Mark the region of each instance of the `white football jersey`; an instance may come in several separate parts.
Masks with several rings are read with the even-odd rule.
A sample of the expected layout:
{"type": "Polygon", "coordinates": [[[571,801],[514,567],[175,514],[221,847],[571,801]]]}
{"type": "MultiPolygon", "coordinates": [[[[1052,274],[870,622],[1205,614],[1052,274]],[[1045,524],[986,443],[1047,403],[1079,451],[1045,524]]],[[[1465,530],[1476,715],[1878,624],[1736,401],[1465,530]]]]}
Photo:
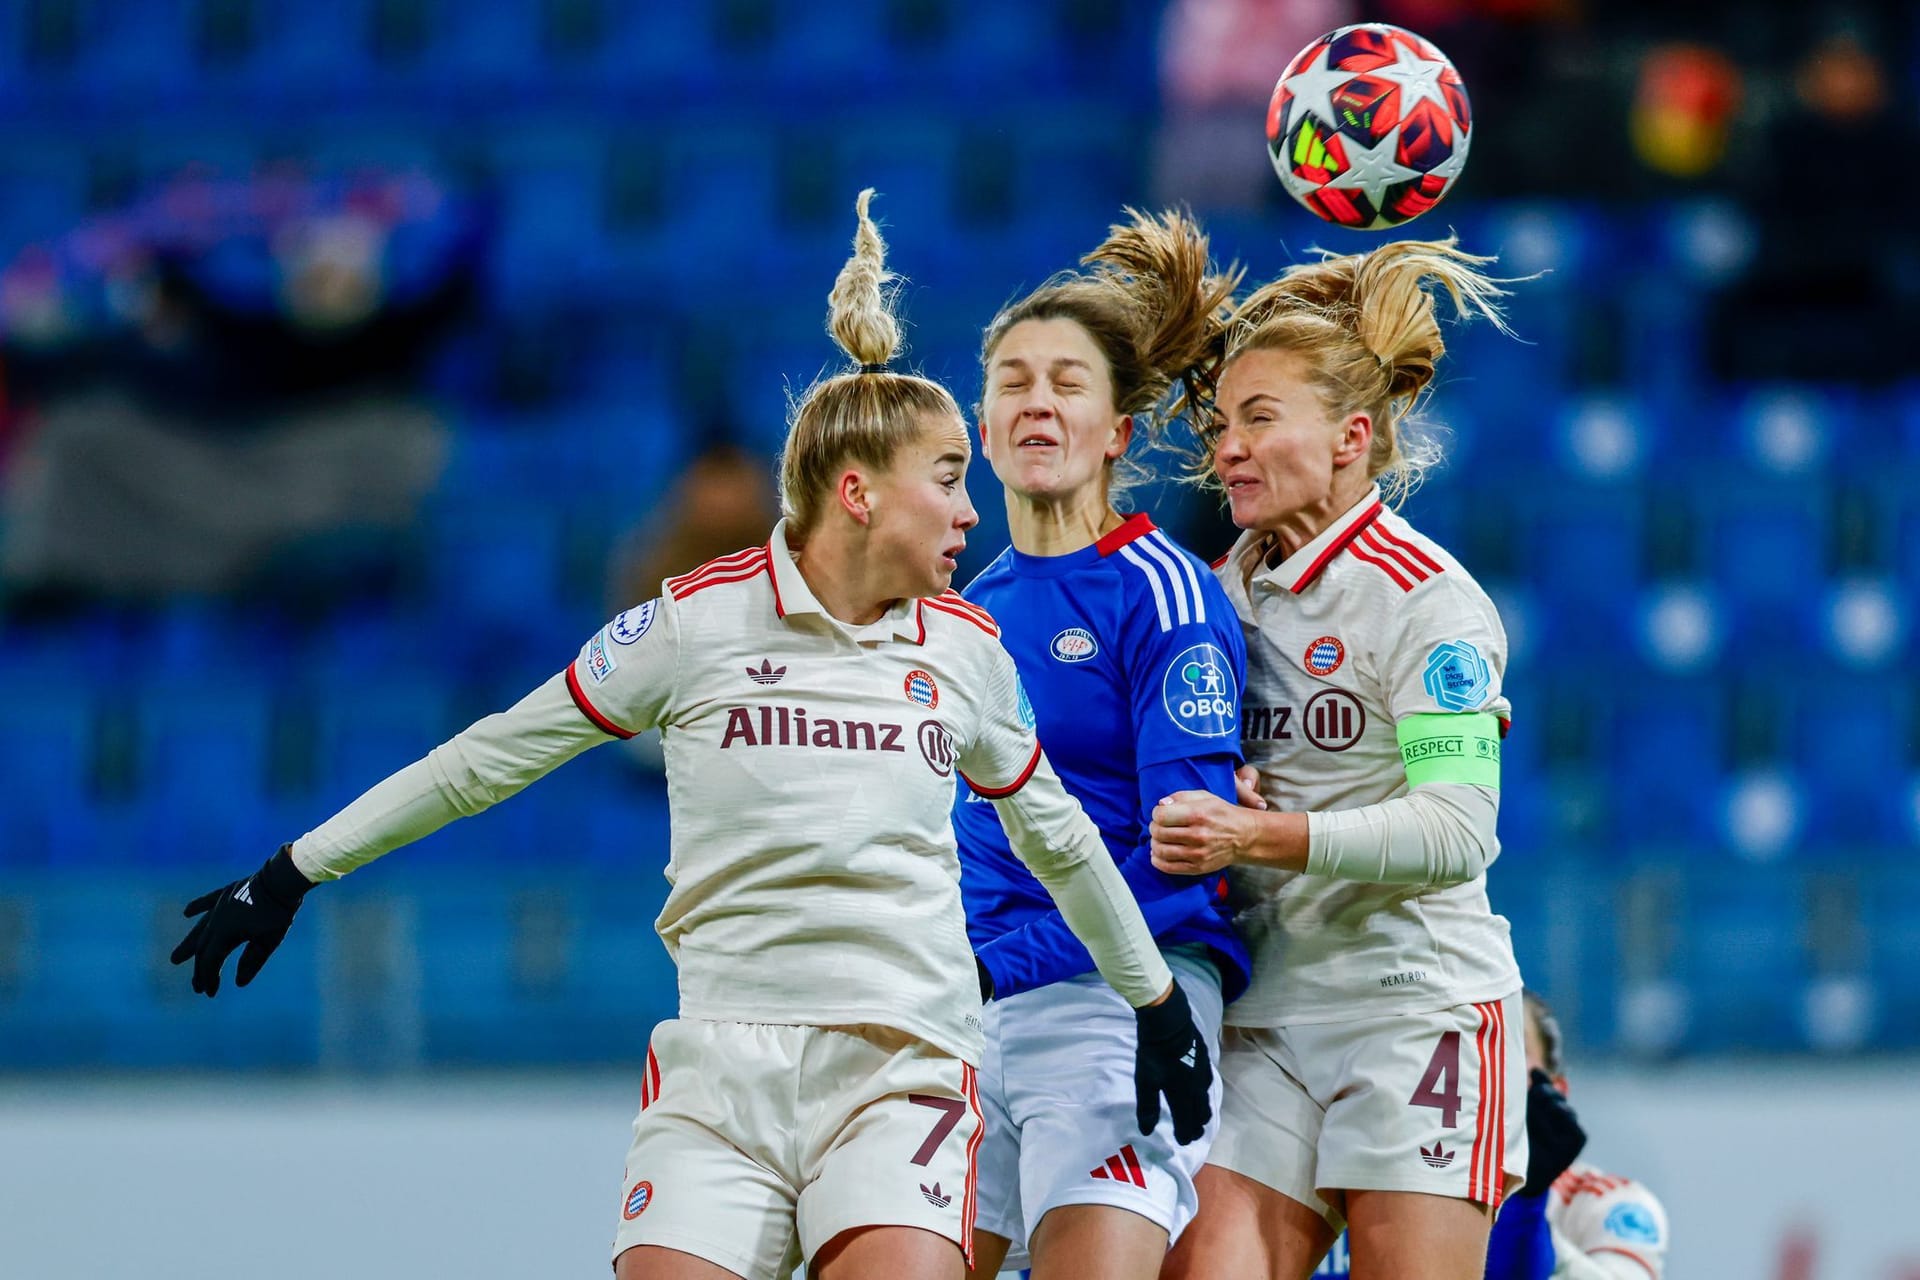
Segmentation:
{"type": "MultiPolygon", "coordinates": [[[[1594,1275],[1593,1269],[1579,1267],[1582,1259],[1599,1263],[1622,1257],[1638,1264],[1652,1280],[1661,1280],[1668,1243],[1668,1225],[1663,1206],[1643,1184],[1629,1178],[1607,1174],[1589,1165],[1577,1163],[1561,1174],[1550,1190],[1546,1213],[1559,1258],[1553,1276],[1594,1275]]],[[[1622,1274],[1638,1274],[1619,1268],[1611,1269],[1622,1274]]]]}
{"type": "MultiPolygon", "coordinates": [[[[1500,689],[1507,647],[1502,625],[1485,593],[1450,555],[1384,506],[1377,487],[1321,534],[1274,567],[1247,560],[1258,555],[1256,535],[1245,533],[1215,569],[1247,631],[1248,675],[1242,706],[1242,752],[1260,770],[1262,795],[1277,810],[1321,813],[1378,804],[1409,792],[1395,723],[1410,715],[1487,711],[1505,727],[1511,710],[1500,689]]],[[[1506,921],[1490,910],[1483,876],[1444,887],[1376,883],[1260,868],[1236,868],[1232,874],[1236,924],[1255,956],[1253,986],[1225,1012],[1227,1024],[1256,1027],[1369,1018],[1499,999],[1521,987],[1506,921]]]]}
{"type": "Polygon", "coordinates": [[[1031,710],[991,616],[953,594],[902,602],[871,626],[853,627],[831,618],[815,599],[787,551],[782,526],[770,542],[668,581],[662,598],[618,617],[590,640],[567,672],[569,688],[586,716],[619,737],[661,726],[672,821],[669,895],[656,926],[678,969],[682,1017],[818,1025],[879,1023],[911,1032],[976,1064],[982,1051],[978,984],[958,886],[959,866],[949,817],[957,772],[989,799],[1019,790],[1043,765],[1031,710]]]}

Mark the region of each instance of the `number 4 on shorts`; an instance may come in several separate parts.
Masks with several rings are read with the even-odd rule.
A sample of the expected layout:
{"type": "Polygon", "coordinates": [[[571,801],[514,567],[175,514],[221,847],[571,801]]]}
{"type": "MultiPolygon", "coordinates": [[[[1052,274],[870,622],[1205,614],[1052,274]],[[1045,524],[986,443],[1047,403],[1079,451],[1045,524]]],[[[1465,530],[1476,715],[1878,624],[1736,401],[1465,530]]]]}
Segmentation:
{"type": "Polygon", "coordinates": [[[1443,1126],[1449,1129],[1455,1128],[1459,1113],[1463,1106],[1460,1090],[1460,1056],[1461,1034],[1458,1030],[1443,1033],[1417,1087],[1408,1104],[1440,1109],[1443,1126]]]}
{"type": "Polygon", "coordinates": [[[967,1109],[967,1103],[960,1099],[920,1094],[908,1094],[908,1101],[913,1104],[930,1107],[942,1112],[941,1117],[936,1121],[932,1130],[912,1158],[911,1163],[922,1166],[928,1165],[934,1153],[955,1128],[967,1109]]]}

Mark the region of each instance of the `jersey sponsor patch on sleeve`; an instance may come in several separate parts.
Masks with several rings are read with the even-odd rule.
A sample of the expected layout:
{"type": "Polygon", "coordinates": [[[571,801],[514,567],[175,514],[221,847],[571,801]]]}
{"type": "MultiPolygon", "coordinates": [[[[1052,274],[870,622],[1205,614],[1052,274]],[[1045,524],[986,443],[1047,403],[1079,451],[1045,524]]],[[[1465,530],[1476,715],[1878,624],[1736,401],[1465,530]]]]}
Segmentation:
{"type": "Polygon", "coordinates": [[[1608,1234],[1620,1239],[1642,1245],[1657,1245],[1660,1241],[1660,1229],[1654,1215],[1646,1206],[1635,1203],[1625,1203],[1617,1206],[1609,1213],[1603,1224],[1604,1229],[1608,1234]]]}
{"type": "Polygon", "coordinates": [[[614,642],[621,645],[631,645],[643,637],[653,624],[658,605],[658,600],[651,600],[641,605],[623,612],[614,619],[607,629],[609,635],[614,642]]]}
{"type": "Polygon", "coordinates": [[[1428,656],[1423,675],[1425,692],[1444,710],[1454,712],[1478,710],[1485,702],[1491,687],[1491,669],[1475,645],[1465,640],[1454,640],[1437,645],[1428,656]]]}
{"type": "Polygon", "coordinates": [[[604,683],[617,669],[618,665],[607,642],[605,631],[595,634],[588,643],[585,659],[585,669],[588,676],[596,685],[604,683]]]}
{"type": "Polygon", "coordinates": [[[1016,673],[1015,682],[1017,697],[1017,706],[1016,713],[1023,730],[1032,731],[1036,725],[1036,715],[1023,683],[1016,673]]]}
{"type": "Polygon", "coordinates": [[[1202,737],[1230,737],[1238,734],[1237,692],[1231,666],[1225,654],[1213,644],[1199,644],[1184,650],[1170,662],[1163,677],[1163,705],[1175,725],[1185,732],[1202,737]]]}

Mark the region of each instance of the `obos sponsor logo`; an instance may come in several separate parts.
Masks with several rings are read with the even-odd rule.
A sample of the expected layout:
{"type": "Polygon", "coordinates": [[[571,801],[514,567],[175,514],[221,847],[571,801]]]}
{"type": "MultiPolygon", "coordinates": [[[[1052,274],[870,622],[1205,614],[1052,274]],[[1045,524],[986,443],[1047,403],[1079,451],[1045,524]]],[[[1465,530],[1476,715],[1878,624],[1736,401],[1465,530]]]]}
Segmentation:
{"type": "Polygon", "coordinates": [[[1239,732],[1237,705],[1238,694],[1230,664],[1222,651],[1210,644],[1201,644],[1189,648],[1175,657],[1163,675],[1163,704],[1170,718],[1183,731],[1202,737],[1231,737],[1239,732]]]}
{"type": "Polygon", "coordinates": [[[1313,675],[1323,677],[1333,674],[1344,663],[1345,651],[1342,641],[1333,636],[1321,636],[1309,645],[1303,657],[1303,664],[1307,672],[1313,675]]]}
{"type": "Polygon", "coordinates": [[[1477,710],[1484,704],[1491,687],[1490,667],[1475,645],[1462,639],[1440,644],[1429,654],[1423,674],[1423,686],[1430,697],[1445,711],[1456,712],[1477,710]]]}
{"type": "Polygon", "coordinates": [[[632,1220],[640,1216],[650,1204],[653,1196],[653,1189],[649,1181],[641,1181],[634,1184],[627,1195],[623,1209],[623,1217],[627,1220],[632,1220]]]}
{"type": "Polygon", "coordinates": [[[930,719],[921,723],[917,730],[917,739],[922,755],[936,776],[946,778],[952,775],[956,757],[956,747],[953,738],[940,721],[930,719]]]}
{"type": "Polygon", "coordinates": [[[916,669],[909,672],[904,681],[904,691],[908,700],[929,710],[937,708],[939,701],[939,690],[932,676],[923,670],[916,669]]]}
{"type": "Polygon", "coordinates": [[[1081,628],[1068,628],[1058,633],[1053,639],[1051,645],[1052,656],[1059,661],[1066,663],[1076,663],[1090,659],[1098,653],[1098,643],[1090,632],[1081,628]]]}
{"type": "Polygon", "coordinates": [[[609,625],[608,632],[615,642],[622,645],[632,645],[645,635],[653,623],[659,602],[654,600],[622,613],[609,625]]]}

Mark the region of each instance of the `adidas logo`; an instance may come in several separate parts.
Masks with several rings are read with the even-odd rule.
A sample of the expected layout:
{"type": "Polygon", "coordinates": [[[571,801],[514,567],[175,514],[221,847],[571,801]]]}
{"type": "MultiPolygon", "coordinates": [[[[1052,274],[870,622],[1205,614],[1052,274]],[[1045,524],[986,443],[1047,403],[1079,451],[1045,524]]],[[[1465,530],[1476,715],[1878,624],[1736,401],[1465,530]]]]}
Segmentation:
{"type": "Polygon", "coordinates": [[[939,1208],[947,1208],[951,1202],[951,1195],[942,1193],[940,1185],[937,1181],[931,1188],[922,1183],[919,1188],[929,1203],[939,1208]]]}
{"type": "Polygon", "coordinates": [[[1420,1149],[1423,1160],[1431,1167],[1437,1169],[1448,1167],[1452,1162],[1456,1153],[1442,1150],[1441,1141],[1437,1139],[1433,1148],[1429,1150],[1423,1146],[1420,1149]]]}
{"type": "Polygon", "coordinates": [[[1182,1065],[1190,1069],[1196,1065],[1197,1057],[1197,1041],[1188,1048],[1179,1060],[1182,1065]]]}
{"type": "Polygon", "coordinates": [[[251,880],[240,883],[233,896],[237,901],[249,905],[254,905],[254,900],[250,892],[251,880]]]}
{"type": "Polygon", "coordinates": [[[787,671],[785,666],[774,668],[769,660],[764,659],[758,669],[748,665],[746,672],[755,683],[762,685],[769,685],[777,683],[783,678],[787,671]]]}
{"type": "Polygon", "coordinates": [[[1109,1179],[1129,1183],[1143,1189],[1147,1186],[1144,1172],[1134,1149],[1130,1144],[1123,1146],[1117,1154],[1108,1157],[1103,1166],[1092,1169],[1089,1176],[1096,1179],[1109,1179]]]}

